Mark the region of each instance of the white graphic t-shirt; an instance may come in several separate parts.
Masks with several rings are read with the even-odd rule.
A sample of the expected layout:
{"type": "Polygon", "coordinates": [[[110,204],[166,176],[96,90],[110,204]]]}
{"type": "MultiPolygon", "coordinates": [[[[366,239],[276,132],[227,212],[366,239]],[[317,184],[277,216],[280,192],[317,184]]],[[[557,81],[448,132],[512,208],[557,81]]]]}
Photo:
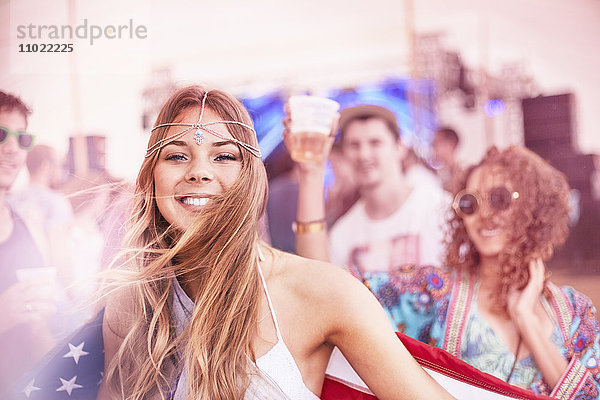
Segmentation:
{"type": "Polygon", "coordinates": [[[388,271],[407,264],[427,264],[439,266],[443,255],[443,241],[447,216],[450,211],[450,196],[437,186],[424,184],[414,187],[411,193],[400,208],[386,219],[373,220],[366,214],[364,201],[359,200],[332,228],[330,234],[330,245],[331,263],[342,266],[355,266],[364,271],[388,271]]]}

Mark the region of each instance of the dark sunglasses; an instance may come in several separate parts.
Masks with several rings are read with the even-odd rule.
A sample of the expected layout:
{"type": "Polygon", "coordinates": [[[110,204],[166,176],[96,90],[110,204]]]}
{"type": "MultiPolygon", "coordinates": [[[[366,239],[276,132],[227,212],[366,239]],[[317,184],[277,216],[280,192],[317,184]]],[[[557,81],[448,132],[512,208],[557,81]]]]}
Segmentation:
{"type": "MultiPolygon", "coordinates": [[[[476,191],[464,189],[455,196],[453,204],[453,208],[457,214],[461,218],[475,214],[482,204],[482,196],[476,191]]],[[[512,192],[502,185],[491,189],[487,194],[488,205],[495,211],[503,211],[508,209],[512,203],[512,201],[518,199],[520,195],[517,191],[512,192]]]]}
{"type": "Polygon", "coordinates": [[[13,131],[5,127],[0,126],[0,144],[1,144],[7,141],[10,135],[14,135],[16,138],[19,146],[23,149],[28,150],[32,148],[34,143],[35,135],[28,133],[24,131],[13,131]]]}

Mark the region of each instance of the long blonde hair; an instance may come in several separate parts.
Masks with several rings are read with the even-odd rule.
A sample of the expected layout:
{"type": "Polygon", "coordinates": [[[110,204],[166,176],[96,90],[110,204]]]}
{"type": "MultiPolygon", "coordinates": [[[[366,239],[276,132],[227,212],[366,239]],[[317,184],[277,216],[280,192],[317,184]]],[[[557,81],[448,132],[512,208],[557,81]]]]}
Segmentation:
{"type": "MultiPolygon", "coordinates": [[[[124,257],[128,273],[127,296],[133,299],[130,313],[131,323],[121,345],[106,372],[107,388],[122,399],[140,399],[158,395],[163,399],[172,391],[174,382],[185,366],[187,377],[187,396],[197,399],[223,399],[242,398],[250,380],[249,376],[255,357],[250,343],[256,331],[260,292],[260,278],[256,267],[259,238],[259,219],[264,211],[267,194],[267,178],[262,161],[241,147],[242,167],[239,178],[226,192],[214,197],[185,232],[177,231],[161,216],[156,203],[153,173],[160,151],[145,159],[137,177],[131,227],[126,240],[128,252],[124,257]],[[191,321],[183,334],[177,337],[172,316],[172,287],[174,275],[191,279],[199,288],[191,321]]],[[[182,88],[174,93],[161,109],[155,125],[171,122],[186,109],[200,107],[207,90],[197,86],[182,88]]],[[[252,126],[252,121],[243,105],[230,95],[216,89],[207,93],[205,106],[225,120],[236,121],[252,126]]],[[[253,131],[236,124],[226,124],[233,138],[258,147],[257,139],[253,131]]],[[[150,137],[148,148],[166,137],[167,127],[156,129],[150,137]]]]}

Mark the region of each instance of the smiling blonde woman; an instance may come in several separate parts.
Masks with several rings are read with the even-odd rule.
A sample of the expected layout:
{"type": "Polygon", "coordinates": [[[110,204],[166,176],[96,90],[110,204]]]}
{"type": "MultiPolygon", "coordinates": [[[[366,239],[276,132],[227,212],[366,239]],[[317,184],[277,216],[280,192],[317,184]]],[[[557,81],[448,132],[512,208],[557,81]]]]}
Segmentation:
{"type": "Polygon", "coordinates": [[[361,283],[335,266],[294,256],[271,248],[259,239],[259,219],[263,213],[267,196],[267,180],[252,122],[246,110],[235,98],[223,92],[194,86],[179,90],[162,107],[149,141],[148,151],[137,178],[135,200],[124,265],[108,296],[103,328],[106,372],[98,398],[145,399],[149,398],[224,399],[318,399],[331,352],[337,346],[379,399],[438,399],[451,397],[423,371],[398,340],[378,302],[361,283]]]}

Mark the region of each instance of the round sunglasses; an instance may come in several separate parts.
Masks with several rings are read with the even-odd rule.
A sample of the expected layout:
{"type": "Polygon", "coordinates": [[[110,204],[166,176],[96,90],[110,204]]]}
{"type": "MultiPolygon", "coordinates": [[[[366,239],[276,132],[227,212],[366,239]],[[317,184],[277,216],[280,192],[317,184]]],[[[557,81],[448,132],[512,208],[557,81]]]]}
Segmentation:
{"type": "Polygon", "coordinates": [[[35,135],[28,133],[24,131],[13,131],[5,127],[0,126],[0,144],[6,142],[11,135],[15,136],[17,140],[18,145],[23,149],[28,150],[32,148],[34,143],[35,135]]]}
{"type": "MultiPolygon", "coordinates": [[[[481,206],[483,199],[481,195],[477,191],[465,189],[457,193],[453,202],[453,208],[459,217],[463,218],[475,214],[481,206]]],[[[500,186],[491,189],[487,194],[486,199],[492,210],[497,211],[503,211],[508,209],[514,200],[518,199],[520,195],[515,191],[511,192],[505,186],[500,186]]]]}

